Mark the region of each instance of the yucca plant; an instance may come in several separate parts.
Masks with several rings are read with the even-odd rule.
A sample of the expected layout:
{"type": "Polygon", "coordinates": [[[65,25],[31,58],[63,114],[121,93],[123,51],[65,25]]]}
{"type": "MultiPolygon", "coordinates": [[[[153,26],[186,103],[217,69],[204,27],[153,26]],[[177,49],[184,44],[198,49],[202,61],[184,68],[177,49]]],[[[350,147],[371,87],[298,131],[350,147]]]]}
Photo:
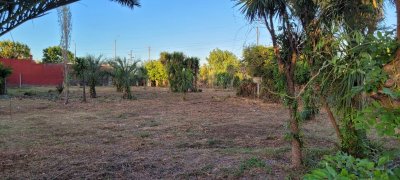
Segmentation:
{"type": "Polygon", "coordinates": [[[77,78],[79,78],[81,82],[83,89],[83,102],[86,102],[86,86],[87,76],[88,64],[85,58],[76,58],[76,62],[75,63],[72,67],[77,78]]]}
{"type": "Polygon", "coordinates": [[[97,96],[96,90],[95,88],[98,83],[100,78],[104,73],[101,69],[101,66],[103,62],[102,60],[102,56],[100,56],[96,57],[92,55],[89,55],[85,57],[85,61],[87,62],[87,79],[89,87],[90,93],[90,97],[92,98],[96,98],[97,96]]]}
{"type": "Polygon", "coordinates": [[[112,76],[113,76],[115,84],[117,84],[121,87],[123,94],[123,98],[128,99],[133,99],[134,97],[131,93],[131,83],[133,82],[134,76],[137,70],[138,70],[137,63],[140,61],[136,61],[132,63],[131,63],[126,60],[126,58],[122,59],[120,58],[116,58],[115,60],[110,62],[110,64],[113,68],[112,76]]]}
{"type": "Polygon", "coordinates": [[[1,62],[0,65],[0,95],[2,95],[6,94],[6,88],[5,79],[12,74],[12,69],[9,67],[4,66],[1,62]]]}

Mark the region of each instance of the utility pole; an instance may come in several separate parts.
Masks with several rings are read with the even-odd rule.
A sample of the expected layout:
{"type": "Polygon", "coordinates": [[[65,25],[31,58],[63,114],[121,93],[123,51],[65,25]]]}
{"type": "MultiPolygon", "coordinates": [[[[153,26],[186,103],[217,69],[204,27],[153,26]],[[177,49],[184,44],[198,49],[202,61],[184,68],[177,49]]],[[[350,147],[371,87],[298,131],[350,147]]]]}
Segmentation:
{"type": "Polygon", "coordinates": [[[130,61],[133,62],[133,53],[131,49],[129,54],[128,54],[130,57],[130,61]]]}
{"type": "Polygon", "coordinates": [[[76,42],[74,42],[74,60],[76,63],[76,42]]]}
{"type": "Polygon", "coordinates": [[[257,47],[259,44],[259,39],[260,33],[259,32],[259,28],[258,25],[256,29],[257,37],[257,47]]]}
{"type": "Polygon", "coordinates": [[[116,46],[117,41],[115,39],[114,46],[114,60],[116,60],[116,50],[117,46],[116,48],[117,44],[116,46]]]}
{"type": "Polygon", "coordinates": [[[151,60],[151,47],[149,45],[148,49],[149,61],[151,60]]]}

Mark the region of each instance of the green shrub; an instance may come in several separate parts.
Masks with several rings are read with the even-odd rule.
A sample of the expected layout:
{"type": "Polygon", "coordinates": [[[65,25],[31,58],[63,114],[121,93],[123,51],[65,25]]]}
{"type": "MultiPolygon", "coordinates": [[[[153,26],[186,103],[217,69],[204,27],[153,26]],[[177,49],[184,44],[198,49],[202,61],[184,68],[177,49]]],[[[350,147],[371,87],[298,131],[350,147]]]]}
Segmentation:
{"type": "Polygon", "coordinates": [[[296,84],[301,85],[305,84],[310,80],[310,76],[311,72],[310,73],[310,68],[307,62],[303,61],[297,61],[296,65],[295,76],[295,80],[296,84]]]}
{"type": "Polygon", "coordinates": [[[382,157],[376,162],[372,161],[368,159],[359,159],[341,152],[340,152],[333,156],[327,156],[320,163],[321,168],[313,170],[313,171],[305,175],[304,179],[308,180],[321,179],[382,179],[386,180],[393,179],[400,179],[400,169],[399,165],[394,164],[390,158],[386,156],[382,157]]]}
{"type": "Polygon", "coordinates": [[[174,52],[170,54],[169,53],[165,54],[166,62],[166,68],[171,91],[174,92],[188,92],[189,90],[193,92],[198,91],[196,86],[197,82],[197,77],[199,70],[199,59],[195,57],[186,57],[183,53],[179,52],[174,52]]]}
{"type": "Polygon", "coordinates": [[[238,170],[235,174],[236,176],[240,176],[243,175],[244,172],[250,170],[254,168],[258,168],[268,170],[268,171],[270,170],[266,163],[262,160],[256,157],[253,157],[251,158],[241,162],[240,166],[238,170]]]}
{"type": "Polygon", "coordinates": [[[56,86],[56,91],[59,93],[57,94],[61,94],[63,92],[64,88],[63,84],[60,84],[56,86]]]}
{"type": "Polygon", "coordinates": [[[233,78],[228,72],[221,72],[223,73],[219,73],[215,75],[216,80],[216,84],[214,85],[221,87],[223,87],[225,89],[230,86],[231,83],[233,78]]]}

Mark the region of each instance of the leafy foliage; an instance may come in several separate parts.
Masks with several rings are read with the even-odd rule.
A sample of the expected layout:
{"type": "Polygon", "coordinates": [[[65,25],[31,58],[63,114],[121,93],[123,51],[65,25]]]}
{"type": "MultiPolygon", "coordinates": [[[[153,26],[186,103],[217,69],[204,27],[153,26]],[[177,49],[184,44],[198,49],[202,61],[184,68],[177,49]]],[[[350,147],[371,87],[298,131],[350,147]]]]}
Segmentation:
{"type": "MultiPolygon", "coordinates": [[[[63,61],[62,48],[59,46],[52,46],[43,50],[43,55],[42,62],[45,63],[62,63],[63,61]]],[[[69,62],[73,62],[74,60],[74,56],[72,52],[68,51],[67,52],[67,57],[69,62]]]]}
{"type": "Polygon", "coordinates": [[[5,41],[0,41],[0,58],[19,59],[29,59],[31,54],[30,49],[27,45],[19,42],[15,42],[7,40],[5,41]]]}
{"type": "Polygon", "coordinates": [[[400,109],[395,109],[383,107],[379,102],[374,101],[371,105],[367,107],[360,111],[356,119],[355,118],[356,124],[358,129],[364,129],[368,130],[375,129],[379,135],[384,136],[396,137],[396,138],[400,139],[400,132],[396,132],[400,130],[400,109]]]}
{"type": "Polygon", "coordinates": [[[12,74],[12,69],[9,67],[4,66],[3,63],[0,63],[0,95],[2,95],[6,93],[5,80],[6,78],[12,74]]]}
{"type": "MultiPolygon", "coordinates": [[[[211,52],[207,58],[208,64],[207,68],[203,68],[203,75],[205,74],[209,75],[207,79],[209,84],[211,84],[225,88],[229,87],[233,87],[235,83],[235,79],[242,79],[243,77],[239,70],[240,68],[240,62],[236,56],[232,53],[228,51],[224,51],[219,49],[215,49],[211,52]],[[206,69],[209,72],[205,72],[206,69]]],[[[203,80],[206,77],[202,76],[203,80]]],[[[236,84],[239,85],[238,81],[236,84]]]]}
{"type": "Polygon", "coordinates": [[[133,99],[134,98],[131,92],[131,85],[133,81],[134,77],[135,74],[138,69],[137,66],[138,61],[131,63],[126,60],[126,58],[122,59],[118,57],[113,61],[109,62],[109,63],[113,68],[112,77],[113,75],[114,82],[117,87],[117,89],[120,88],[123,93],[123,98],[129,99],[133,99]]]}
{"type": "Polygon", "coordinates": [[[179,52],[174,52],[172,53],[167,55],[166,58],[166,64],[169,82],[171,91],[176,92],[186,92],[189,90],[195,91],[195,78],[198,74],[199,70],[199,59],[197,58],[186,57],[183,53],[179,52]]]}
{"type": "Polygon", "coordinates": [[[162,63],[162,62],[158,60],[159,61],[149,61],[144,64],[145,70],[146,68],[147,75],[149,80],[154,81],[159,81],[157,82],[162,83],[167,80],[168,80],[168,75],[166,71],[166,69],[162,63]]]}
{"type": "Polygon", "coordinates": [[[80,81],[83,86],[83,102],[86,102],[86,75],[88,67],[88,64],[85,58],[79,58],[77,56],[75,64],[73,64],[72,69],[73,67],[73,72],[80,81]]]}
{"type": "Polygon", "coordinates": [[[138,67],[136,72],[133,77],[133,81],[137,83],[137,85],[143,86],[147,85],[145,84],[148,78],[148,76],[146,68],[142,65],[138,67]]]}
{"type": "Polygon", "coordinates": [[[87,68],[86,73],[87,80],[90,90],[90,97],[92,98],[96,98],[97,96],[96,90],[95,88],[97,84],[98,84],[101,77],[104,73],[101,69],[102,63],[103,63],[102,56],[100,56],[96,57],[92,55],[89,55],[84,58],[87,64],[87,68]]]}
{"type": "Polygon", "coordinates": [[[396,179],[400,178],[400,168],[398,165],[394,165],[390,159],[392,159],[388,156],[384,156],[380,158],[377,162],[372,161],[368,159],[358,159],[344,153],[339,152],[334,156],[326,156],[323,161],[320,162],[320,166],[321,168],[313,170],[312,172],[304,176],[305,180],[311,179],[361,179],[382,179],[387,180],[392,179],[396,179]]]}
{"type": "Polygon", "coordinates": [[[259,46],[248,46],[250,47],[246,47],[243,51],[243,62],[249,75],[255,77],[261,77],[268,73],[264,71],[266,71],[268,67],[265,67],[271,64],[268,62],[274,61],[275,57],[273,48],[271,47],[259,46]]]}

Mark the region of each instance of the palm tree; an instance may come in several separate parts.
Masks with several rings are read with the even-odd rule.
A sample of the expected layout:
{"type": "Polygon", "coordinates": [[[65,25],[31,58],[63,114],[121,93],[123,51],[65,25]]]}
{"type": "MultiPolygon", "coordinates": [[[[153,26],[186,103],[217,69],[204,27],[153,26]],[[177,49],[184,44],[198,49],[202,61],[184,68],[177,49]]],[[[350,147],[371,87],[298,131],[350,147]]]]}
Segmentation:
{"type": "Polygon", "coordinates": [[[130,63],[125,59],[127,58],[121,59],[119,57],[109,63],[113,68],[114,69],[112,74],[115,82],[122,87],[123,93],[123,98],[129,99],[133,99],[134,98],[131,93],[131,84],[134,78],[135,73],[138,69],[137,64],[140,61],[136,61],[132,63],[130,63]]]}
{"type": "Polygon", "coordinates": [[[192,91],[197,91],[197,79],[198,79],[197,77],[199,72],[200,66],[199,64],[200,60],[199,58],[195,57],[190,57],[186,59],[188,68],[192,70],[193,74],[194,78],[193,76],[193,81],[192,83],[193,87],[190,87],[194,90],[192,91]]]}
{"type": "Polygon", "coordinates": [[[96,57],[92,55],[89,55],[85,57],[85,60],[87,64],[87,79],[89,87],[90,95],[91,98],[96,98],[97,96],[95,87],[99,82],[99,80],[103,73],[101,70],[101,66],[103,62],[102,60],[102,56],[100,56],[96,57]]]}
{"type": "Polygon", "coordinates": [[[83,88],[83,102],[87,102],[86,99],[86,76],[88,68],[88,64],[85,58],[76,58],[76,61],[74,65],[73,64],[73,69],[75,74],[81,81],[83,88]]]}
{"type": "MultiPolygon", "coordinates": [[[[79,1],[80,0],[39,0],[41,1],[35,0],[36,1],[28,0],[15,0],[11,1],[0,1],[0,26],[1,24],[0,33],[0,37],[15,28],[27,21],[33,19],[46,15],[50,10],[79,1]]],[[[139,7],[140,5],[139,0],[110,0],[132,9],[135,7],[139,7]]]]}
{"type": "Polygon", "coordinates": [[[12,69],[9,67],[4,66],[1,62],[0,65],[0,95],[2,95],[6,94],[6,86],[5,79],[12,74],[12,69]]]}
{"type": "Polygon", "coordinates": [[[291,159],[293,168],[297,168],[301,166],[302,158],[300,134],[297,101],[292,97],[295,97],[295,88],[294,75],[297,58],[299,53],[297,49],[298,45],[297,35],[294,33],[291,20],[291,15],[289,11],[289,6],[290,0],[237,0],[237,6],[241,6],[241,11],[251,23],[258,21],[265,23],[266,27],[270,34],[274,49],[274,52],[277,59],[280,73],[285,75],[286,81],[286,95],[291,98],[287,98],[290,115],[290,121],[289,119],[291,137],[292,157],[291,159]],[[274,21],[274,17],[278,18],[279,25],[282,29],[281,40],[279,44],[278,40],[278,35],[275,29],[274,21]],[[281,51],[281,47],[285,49],[285,53],[281,51]]]}

